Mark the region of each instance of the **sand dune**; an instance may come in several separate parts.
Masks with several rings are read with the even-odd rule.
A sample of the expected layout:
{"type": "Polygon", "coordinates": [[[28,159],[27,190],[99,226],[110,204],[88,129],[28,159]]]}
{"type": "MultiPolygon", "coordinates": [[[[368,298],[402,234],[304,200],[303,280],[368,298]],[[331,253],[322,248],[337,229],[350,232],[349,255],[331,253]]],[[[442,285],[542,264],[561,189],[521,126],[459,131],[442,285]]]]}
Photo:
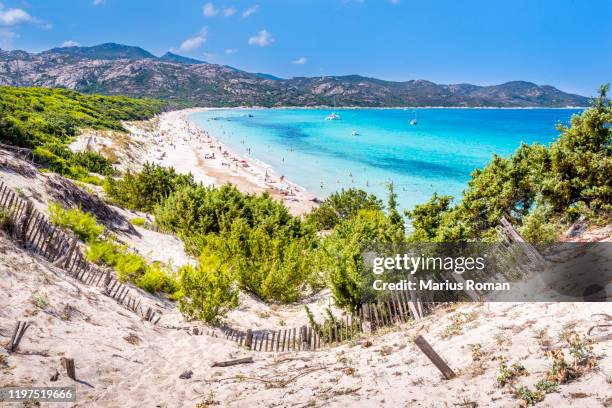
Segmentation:
{"type": "MultiPolygon", "coordinates": [[[[163,307],[164,319],[157,327],[143,321],[112,300],[68,277],[61,271],[17,248],[5,236],[0,237],[0,336],[6,341],[17,319],[33,322],[16,354],[1,350],[0,382],[4,385],[76,385],[78,394],[77,407],[173,407],[218,405],[239,407],[250,406],[408,406],[431,407],[475,402],[480,406],[515,407],[519,404],[508,388],[500,388],[495,382],[499,369],[499,356],[521,362],[530,374],[519,379],[520,384],[533,385],[552,364],[543,353],[546,347],[563,347],[558,335],[569,328],[581,333],[604,319],[608,304],[475,304],[460,306],[453,311],[441,309],[421,322],[404,325],[378,336],[315,352],[264,353],[247,351],[221,337],[192,334],[194,325],[212,333],[211,328],[184,321],[172,306],[163,307]],[[459,375],[455,380],[443,380],[440,374],[411,342],[416,333],[422,333],[459,375]],[[463,325],[459,333],[445,339],[443,335],[457,313],[469,314],[471,320],[463,325]],[[244,357],[252,354],[255,363],[224,368],[210,368],[213,361],[244,357]],[[67,378],[61,366],[61,357],[75,358],[79,384],[67,378]],[[471,351],[474,344],[480,344],[483,358],[474,362],[471,351]],[[61,373],[58,382],[49,381],[57,369],[61,373]],[[185,371],[193,371],[189,379],[178,378],[185,371]]],[[[605,406],[611,402],[609,391],[612,372],[610,341],[594,343],[594,352],[600,359],[598,368],[575,382],[561,386],[560,393],[548,394],[541,406],[605,406]]]]}

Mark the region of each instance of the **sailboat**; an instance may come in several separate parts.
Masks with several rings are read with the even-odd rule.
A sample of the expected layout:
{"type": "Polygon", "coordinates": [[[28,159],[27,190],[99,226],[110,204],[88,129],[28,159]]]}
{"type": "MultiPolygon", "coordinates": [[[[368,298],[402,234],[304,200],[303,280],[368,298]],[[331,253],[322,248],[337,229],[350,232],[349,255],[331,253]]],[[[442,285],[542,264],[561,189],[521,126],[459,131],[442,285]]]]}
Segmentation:
{"type": "MultiPolygon", "coordinates": [[[[326,120],[339,120],[341,119],[340,115],[335,112],[333,112],[324,119],[326,120]]],[[[334,111],[336,107],[336,102],[335,97],[333,101],[334,111]]]]}
{"type": "Polygon", "coordinates": [[[416,110],[413,110],[414,116],[414,118],[410,121],[410,125],[417,125],[418,121],[417,123],[417,117],[416,110]]]}

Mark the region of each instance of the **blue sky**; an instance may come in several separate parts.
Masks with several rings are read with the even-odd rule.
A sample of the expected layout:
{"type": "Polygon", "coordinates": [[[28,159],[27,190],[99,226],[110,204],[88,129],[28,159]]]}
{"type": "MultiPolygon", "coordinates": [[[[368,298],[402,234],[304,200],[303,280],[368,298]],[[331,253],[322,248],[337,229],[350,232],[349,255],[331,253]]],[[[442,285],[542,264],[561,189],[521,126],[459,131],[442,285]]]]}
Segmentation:
{"type": "Polygon", "coordinates": [[[612,39],[611,30],[612,0],[479,0],[216,0],[211,2],[190,0],[26,0],[0,0],[0,48],[39,51],[65,44],[92,45],[105,42],[115,42],[140,46],[157,55],[173,50],[180,54],[216,63],[226,64],[249,71],[270,73],[281,77],[356,74],[392,80],[427,79],[439,83],[471,83],[481,85],[496,84],[511,80],[526,80],[555,86],[566,91],[592,95],[599,84],[612,81],[612,39]]]}

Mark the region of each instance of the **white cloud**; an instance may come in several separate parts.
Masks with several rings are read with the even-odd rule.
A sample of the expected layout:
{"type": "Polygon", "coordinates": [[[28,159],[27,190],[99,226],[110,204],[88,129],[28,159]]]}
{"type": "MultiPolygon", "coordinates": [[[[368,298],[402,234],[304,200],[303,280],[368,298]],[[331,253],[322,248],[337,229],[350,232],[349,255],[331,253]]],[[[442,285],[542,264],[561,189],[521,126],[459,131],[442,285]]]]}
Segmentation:
{"type": "Polygon", "coordinates": [[[105,4],[105,1],[107,0],[93,0],[93,5],[96,6],[105,4]]]}
{"type": "Polygon", "coordinates": [[[307,63],[307,58],[305,57],[301,57],[297,59],[292,61],[292,64],[298,65],[302,65],[307,63]]]}
{"type": "Polygon", "coordinates": [[[189,38],[182,42],[179,48],[182,51],[188,52],[197,49],[206,42],[207,36],[207,29],[205,26],[198,34],[194,36],[189,38]]]}
{"type": "Polygon", "coordinates": [[[269,45],[273,42],[275,41],[275,40],[267,30],[263,29],[258,32],[257,35],[251,36],[248,40],[248,44],[253,45],[261,46],[265,46],[269,45]]]}
{"type": "Polygon", "coordinates": [[[259,5],[254,5],[246,9],[242,12],[242,17],[245,18],[249,17],[257,11],[259,7],[259,5]]]}
{"type": "Polygon", "coordinates": [[[232,55],[237,53],[239,51],[236,49],[226,49],[225,52],[226,55],[232,55]]]}
{"type": "Polygon", "coordinates": [[[79,42],[72,40],[66,40],[68,41],[64,41],[61,45],[61,47],[68,47],[79,46],[80,44],[79,42]]]}
{"type": "Polygon", "coordinates": [[[17,26],[23,24],[32,24],[37,26],[42,29],[48,30],[53,28],[53,25],[42,20],[32,16],[28,13],[22,9],[18,8],[9,8],[5,9],[2,3],[0,3],[0,26],[17,26]]]}
{"type": "Polygon", "coordinates": [[[216,16],[219,12],[219,11],[215,6],[214,4],[209,2],[204,5],[202,9],[204,16],[208,17],[212,17],[216,16]]]}
{"type": "Polygon", "coordinates": [[[0,2],[0,25],[8,26],[12,26],[24,23],[34,22],[35,20],[32,16],[23,10],[18,8],[14,8],[4,9],[2,4],[0,2]]]}
{"type": "Polygon", "coordinates": [[[223,14],[226,18],[227,17],[234,15],[238,10],[236,8],[232,7],[228,7],[224,9],[223,10],[223,14]]]}

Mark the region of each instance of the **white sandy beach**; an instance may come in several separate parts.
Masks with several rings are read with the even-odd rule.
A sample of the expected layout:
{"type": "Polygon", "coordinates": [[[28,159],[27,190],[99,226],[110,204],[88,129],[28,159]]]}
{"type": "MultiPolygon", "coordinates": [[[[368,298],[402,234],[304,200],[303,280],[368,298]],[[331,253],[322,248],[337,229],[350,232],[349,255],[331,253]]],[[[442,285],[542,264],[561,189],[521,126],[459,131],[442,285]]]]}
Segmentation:
{"type": "Polygon", "coordinates": [[[303,188],[277,174],[273,170],[262,165],[247,157],[242,157],[234,153],[216,138],[205,130],[201,130],[187,119],[188,115],[202,109],[187,109],[165,113],[156,118],[157,125],[152,131],[127,122],[126,126],[133,136],[142,142],[144,147],[137,163],[150,162],[173,168],[181,173],[192,173],[196,181],[217,186],[227,183],[232,183],[240,190],[247,193],[260,193],[267,192],[273,197],[284,203],[295,216],[306,213],[316,206],[315,196],[303,188]]]}

